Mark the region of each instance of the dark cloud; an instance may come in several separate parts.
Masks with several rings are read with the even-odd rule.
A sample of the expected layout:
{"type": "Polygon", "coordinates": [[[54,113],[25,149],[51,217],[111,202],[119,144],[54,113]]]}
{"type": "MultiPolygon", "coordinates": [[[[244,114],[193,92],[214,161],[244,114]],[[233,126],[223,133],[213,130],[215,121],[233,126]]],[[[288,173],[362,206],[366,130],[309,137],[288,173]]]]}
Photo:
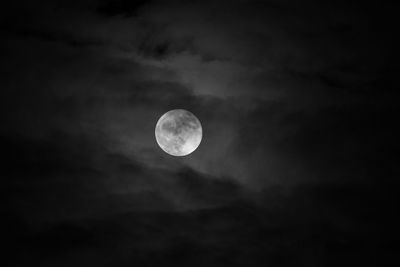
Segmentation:
{"type": "Polygon", "coordinates": [[[153,1],[145,0],[137,0],[133,1],[123,0],[120,0],[116,1],[100,1],[98,7],[97,5],[96,11],[106,15],[109,16],[114,16],[118,15],[131,16],[137,15],[137,14],[142,7],[147,5],[151,3],[153,1]]]}
{"type": "Polygon", "coordinates": [[[1,10],[3,43],[0,86],[2,185],[0,191],[4,201],[0,204],[11,266],[158,266],[388,266],[396,261],[398,233],[395,216],[398,197],[397,137],[399,133],[394,127],[397,112],[394,53],[396,46],[393,7],[380,4],[329,3],[280,1],[89,1],[32,2],[22,1],[7,2],[1,10]],[[161,152],[154,139],[155,122],[165,111],[182,107],[195,114],[202,122],[204,137],[196,152],[184,158],[173,158],[161,152]]]}

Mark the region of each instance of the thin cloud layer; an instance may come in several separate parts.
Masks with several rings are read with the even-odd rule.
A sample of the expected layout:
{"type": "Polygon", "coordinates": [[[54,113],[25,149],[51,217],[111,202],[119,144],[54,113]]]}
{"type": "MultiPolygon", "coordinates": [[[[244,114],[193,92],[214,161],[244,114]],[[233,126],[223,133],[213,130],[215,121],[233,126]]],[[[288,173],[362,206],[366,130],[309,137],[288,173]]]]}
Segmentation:
{"type": "Polygon", "coordinates": [[[398,198],[398,170],[395,158],[398,132],[393,129],[397,109],[395,76],[393,12],[391,6],[343,3],[231,1],[88,1],[8,2],[2,10],[4,44],[2,61],[0,142],[3,163],[1,192],[5,200],[0,207],[5,220],[12,266],[36,265],[41,266],[155,266],[163,264],[179,266],[382,266],[396,260],[397,223],[393,215],[398,198]],[[198,149],[187,157],[174,158],[162,152],[155,141],[154,128],[159,116],[176,107],[190,110],[202,123],[204,137],[198,149]]]}

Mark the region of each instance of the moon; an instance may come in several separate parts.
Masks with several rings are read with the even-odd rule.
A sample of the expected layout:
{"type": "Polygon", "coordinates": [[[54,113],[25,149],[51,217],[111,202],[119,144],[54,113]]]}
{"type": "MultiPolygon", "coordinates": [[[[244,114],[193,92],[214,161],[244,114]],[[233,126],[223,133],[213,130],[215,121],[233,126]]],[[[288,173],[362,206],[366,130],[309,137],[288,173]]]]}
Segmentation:
{"type": "Polygon", "coordinates": [[[188,111],[183,109],[175,109],[169,111],[160,117],[155,128],[155,134],[156,140],[161,149],[167,153],[174,156],[185,156],[196,150],[202,139],[202,127],[200,122],[195,115],[188,111]]]}

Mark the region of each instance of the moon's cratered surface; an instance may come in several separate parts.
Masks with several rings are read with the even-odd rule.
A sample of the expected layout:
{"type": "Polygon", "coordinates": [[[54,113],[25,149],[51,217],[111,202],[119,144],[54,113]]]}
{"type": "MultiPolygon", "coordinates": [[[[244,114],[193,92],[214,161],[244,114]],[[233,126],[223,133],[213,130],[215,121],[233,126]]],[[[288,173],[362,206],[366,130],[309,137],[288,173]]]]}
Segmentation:
{"type": "Polygon", "coordinates": [[[161,116],[156,125],[155,132],[156,141],[161,148],[167,153],[174,156],[184,156],[193,152],[200,144],[202,137],[202,127],[197,117],[187,110],[179,109],[171,110],[161,116]]]}

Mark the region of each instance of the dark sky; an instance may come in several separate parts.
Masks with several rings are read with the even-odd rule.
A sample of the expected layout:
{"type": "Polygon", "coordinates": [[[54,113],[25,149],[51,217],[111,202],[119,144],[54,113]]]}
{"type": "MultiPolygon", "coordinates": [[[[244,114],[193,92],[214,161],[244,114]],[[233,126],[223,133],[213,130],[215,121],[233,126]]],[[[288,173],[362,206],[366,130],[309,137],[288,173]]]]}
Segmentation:
{"type": "Polygon", "coordinates": [[[151,1],[107,0],[49,1],[7,1],[0,6],[2,43],[0,95],[1,198],[2,240],[8,247],[2,266],[80,267],[161,266],[249,266],[397,266],[400,246],[397,214],[399,201],[398,132],[394,130],[398,120],[397,81],[397,13],[394,7],[375,2],[371,4],[345,1],[151,1]],[[176,108],[188,109],[198,117],[203,127],[203,140],[198,149],[187,157],[172,157],[162,151],[155,142],[154,129],[158,118],[167,111],[176,108]]]}

